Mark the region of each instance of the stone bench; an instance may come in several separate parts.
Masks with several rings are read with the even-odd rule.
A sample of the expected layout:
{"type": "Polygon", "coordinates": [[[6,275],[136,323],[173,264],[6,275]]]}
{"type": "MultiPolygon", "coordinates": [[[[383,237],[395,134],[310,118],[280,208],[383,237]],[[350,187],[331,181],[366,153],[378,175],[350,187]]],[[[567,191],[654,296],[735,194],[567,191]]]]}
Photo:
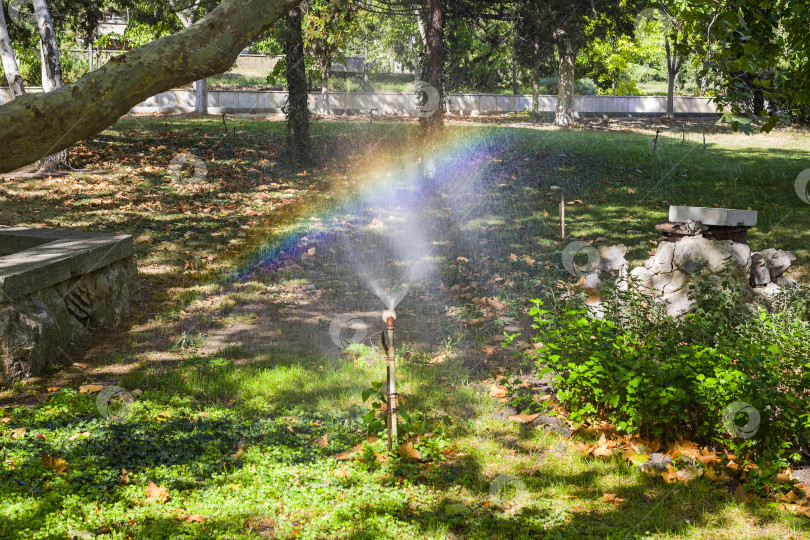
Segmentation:
{"type": "Polygon", "coordinates": [[[131,300],[137,291],[137,269],[132,236],[61,230],[0,227],[0,384],[4,385],[40,374],[45,366],[53,364],[64,356],[64,349],[73,341],[86,333],[89,326],[117,325],[129,317],[131,300]]]}

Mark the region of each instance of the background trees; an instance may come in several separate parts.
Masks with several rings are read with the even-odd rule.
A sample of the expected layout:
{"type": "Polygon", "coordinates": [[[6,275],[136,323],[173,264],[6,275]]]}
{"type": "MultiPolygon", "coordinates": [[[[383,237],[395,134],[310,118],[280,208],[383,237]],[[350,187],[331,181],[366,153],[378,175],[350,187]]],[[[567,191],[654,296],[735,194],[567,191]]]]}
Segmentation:
{"type": "MultiPolygon", "coordinates": [[[[414,67],[414,76],[434,87],[441,104],[421,119],[425,134],[436,132],[443,125],[444,96],[448,91],[515,92],[531,87],[535,112],[540,91],[557,93],[556,124],[568,125],[574,121],[573,100],[579,74],[593,78],[601,93],[631,94],[649,91],[642,85],[660,80],[667,81],[668,111],[672,115],[675,87],[689,84],[695,93],[712,95],[727,110],[727,119],[744,129],[754,120],[768,118],[766,130],[780,118],[806,118],[810,109],[810,35],[807,31],[810,9],[801,0],[662,0],[639,6],[628,1],[574,0],[563,3],[546,0],[362,0],[308,0],[300,14],[300,47],[288,41],[297,23],[266,35],[265,12],[283,6],[285,15],[294,0],[271,0],[266,7],[257,0],[228,0],[224,11],[245,10],[265,22],[261,30],[252,25],[248,34],[236,27],[237,38],[220,32],[200,19],[217,5],[219,0],[47,0],[52,24],[41,27],[9,24],[6,12],[6,33],[0,24],[0,48],[6,77],[18,96],[23,92],[22,82],[56,88],[60,77],[71,83],[85,72],[74,69],[77,60],[70,55],[58,56],[61,44],[93,40],[102,13],[130,8],[132,18],[121,40],[130,46],[153,45],[158,39],[203,25],[214,43],[193,43],[175,59],[158,55],[148,59],[168,72],[165,81],[183,81],[192,72],[196,79],[227,70],[238,52],[236,45],[262,39],[275,52],[285,51],[288,62],[283,71],[290,93],[292,146],[300,156],[306,144],[306,64],[316,58],[327,112],[331,65],[349,51],[380,59],[394,58],[414,67]],[[654,8],[667,15],[660,21],[633,28],[641,7],[654,8]],[[227,59],[212,62],[218,48],[227,59]],[[556,82],[540,81],[543,75],[555,76],[556,82]]],[[[47,135],[59,147],[107,122],[135,96],[152,96],[124,82],[125,92],[113,92],[102,107],[107,114],[88,113],[83,106],[79,118],[95,117],[80,130],[65,126],[66,118],[53,123],[67,132],[47,135]]],[[[0,109],[0,122],[29,118],[12,103],[0,109]]],[[[40,101],[46,116],[60,117],[57,98],[40,101]]],[[[87,90],[101,80],[90,75],[78,86],[87,90]]],[[[140,86],[152,90],[165,87],[153,80],[140,86]]],[[[204,110],[204,92],[200,92],[199,109],[204,110]]],[[[106,75],[123,72],[111,66],[106,75]]],[[[80,102],[89,105],[88,96],[82,94],[80,102]]],[[[43,132],[36,128],[23,139],[43,132]]],[[[46,0],[32,0],[34,5],[43,6],[46,0]]],[[[367,72],[363,87],[371,85],[367,72]]],[[[39,128],[50,121],[39,119],[39,128]]]]}
{"type": "Polygon", "coordinates": [[[2,2],[0,2],[0,57],[3,69],[6,75],[7,81],[13,97],[17,97],[25,93],[22,77],[20,74],[15,54],[11,44],[11,39],[7,29],[3,6],[2,2]]]}

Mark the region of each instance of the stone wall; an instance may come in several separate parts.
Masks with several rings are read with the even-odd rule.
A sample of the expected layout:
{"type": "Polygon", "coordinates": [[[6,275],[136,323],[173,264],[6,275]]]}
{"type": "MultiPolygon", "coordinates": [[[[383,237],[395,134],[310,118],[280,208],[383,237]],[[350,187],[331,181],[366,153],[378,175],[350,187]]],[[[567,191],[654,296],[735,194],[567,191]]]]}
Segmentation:
{"type": "Polygon", "coordinates": [[[5,303],[0,303],[0,385],[6,385],[42,373],[44,367],[68,360],[63,351],[74,341],[86,333],[89,326],[114,325],[120,324],[130,316],[130,305],[138,291],[136,257],[130,256],[87,274],[67,280],[5,303]]]}
{"type": "MultiPolygon", "coordinates": [[[[690,297],[690,288],[698,280],[712,282],[719,288],[725,282],[732,284],[742,291],[742,301],[762,301],[768,306],[784,288],[797,286],[796,282],[782,277],[796,257],[794,253],[772,249],[752,253],[749,245],[726,240],[713,240],[698,235],[686,237],[678,242],[661,241],[654,254],[641,266],[628,271],[629,266],[624,257],[627,251],[625,246],[603,246],[598,249],[599,263],[591,274],[585,276],[585,287],[600,290],[606,282],[612,282],[621,289],[626,289],[630,286],[636,287],[642,293],[653,297],[663,305],[668,316],[678,317],[693,310],[695,301],[690,297]]],[[[591,312],[598,315],[601,311],[597,305],[591,312]]]]}

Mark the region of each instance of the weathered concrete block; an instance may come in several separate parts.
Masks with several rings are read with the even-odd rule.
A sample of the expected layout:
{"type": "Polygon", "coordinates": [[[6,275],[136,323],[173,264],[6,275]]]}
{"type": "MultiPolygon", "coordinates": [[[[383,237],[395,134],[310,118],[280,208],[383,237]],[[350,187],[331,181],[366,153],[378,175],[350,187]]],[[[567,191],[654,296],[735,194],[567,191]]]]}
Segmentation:
{"type": "Polygon", "coordinates": [[[65,358],[63,351],[73,341],[85,333],[88,325],[115,325],[129,317],[131,303],[138,290],[136,262],[131,236],[0,227],[0,245],[4,246],[0,260],[0,386],[39,374],[44,367],[65,358]]]}
{"type": "Polygon", "coordinates": [[[697,221],[706,225],[721,226],[745,226],[752,227],[756,225],[757,221],[757,212],[748,210],[702,207],[678,206],[670,206],[669,217],[669,222],[685,222],[689,220],[697,221]]]}

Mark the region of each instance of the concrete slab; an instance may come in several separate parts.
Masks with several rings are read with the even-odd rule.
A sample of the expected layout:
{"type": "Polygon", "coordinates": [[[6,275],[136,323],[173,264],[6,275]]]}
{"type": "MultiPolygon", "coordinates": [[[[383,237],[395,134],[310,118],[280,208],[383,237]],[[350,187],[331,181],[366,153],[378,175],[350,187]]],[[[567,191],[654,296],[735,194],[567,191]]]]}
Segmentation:
{"type": "Polygon", "coordinates": [[[720,226],[743,226],[752,227],[756,225],[757,221],[757,212],[749,210],[703,207],[675,206],[670,206],[669,217],[669,221],[674,222],[684,222],[688,220],[699,221],[705,225],[720,226]]]}
{"type": "Polygon", "coordinates": [[[134,254],[133,236],[74,231],[0,226],[0,304],[70,279],[95,271],[134,254]]]}

